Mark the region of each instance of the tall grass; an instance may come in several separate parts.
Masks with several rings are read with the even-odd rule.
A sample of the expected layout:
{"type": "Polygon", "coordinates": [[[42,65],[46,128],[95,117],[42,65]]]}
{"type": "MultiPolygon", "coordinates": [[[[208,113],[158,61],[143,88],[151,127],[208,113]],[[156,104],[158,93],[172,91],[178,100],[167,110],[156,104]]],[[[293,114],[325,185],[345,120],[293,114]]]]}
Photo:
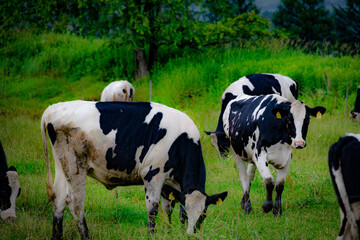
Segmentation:
{"type": "MultiPolygon", "coordinates": [[[[346,132],[359,133],[360,125],[343,116],[346,87],[350,82],[348,112],[354,105],[356,87],[360,84],[359,73],[360,66],[359,56],[331,57],[305,53],[300,49],[293,48],[280,41],[261,43],[246,43],[238,47],[225,46],[204,51],[180,55],[158,65],[150,78],[137,82],[132,80],[133,66],[130,48],[98,39],[89,40],[67,35],[46,34],[39,36],[28,35],[25,39],[18,39],[0,50],[4,54],[0,61],[0,66],[6,68],[5,96],[0,97],[0,138],[7,154],[8,164],[17,166],[22,192],[17,202],[17,221],[9,224],[0,221],[0,239],[50,239],[52,229],[52,206],[47,204],[45,189],[46,168],[40,134],[40,116],[49,104],[78,99],[99,100],[102,89],[113,79],[129,79],[136,87],[135,101],[149,101],[149,81],[152,80],[152,100],[177,108],[187,113],[199,128],[207,175],[206,192],[212,194],[227,190],[230,194],[221,206],[210,206],[201,231],[193,236],[187,236],[184,228],[178,220],[179,208],[175,207],[172,226],[161,211],[157,218],[157,233],[153,236],[147,236],[147,218],[143,186],[120,187],[110,191],[91,178],[87,178],[85,206],[86,216],[91,236],[95,239],[238,239],[334,239],[339,231],[339,216],[337,200],[332,185],[327,166],[327,154],[330,145],[346,132]],[[282,201],[284,209],[283,216],[276,218],[271,214],[263,214],[260,207],[265,198],[265,189],[260,175],[256,173],[250,195],[254,210],[251,214],[245,216],[240,206],[242,193],[238,173],[232,156],[225,160],[220,159],[203,130],[215,130],[221,102],[221,94],[230,83],[247,74],[262,72],[283,73],[299,82],[301,93],[300,99],[311,106],[322,105],[328,110],[322,119],[311,119],[306,149],[295,151],[286,181],[282,201]]],[[[64,239],[79,238],[76,224],[67,208],[64,220],[64,239]]]]}

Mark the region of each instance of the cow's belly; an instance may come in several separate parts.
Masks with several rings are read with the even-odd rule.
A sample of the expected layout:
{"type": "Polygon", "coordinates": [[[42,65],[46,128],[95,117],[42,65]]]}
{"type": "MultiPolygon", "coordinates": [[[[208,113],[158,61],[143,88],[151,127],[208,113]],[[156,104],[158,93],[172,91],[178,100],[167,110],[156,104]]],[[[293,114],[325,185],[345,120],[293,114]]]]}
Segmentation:
{"type": "Polygon", "coordinates": [[[282,144],[278,143],[267,149],[267,158],[268,162],[274,166],[275,168],[280,169],[284,168],[290,160],[291,155],[292,151],[293,150],[291,146],[287,144],[282,144]]]}
{"type": "Polygon", "coordinates": [[[103,184],[106,188],[111,189],[112,189],[118,186],[140,185],[143,185],[143,181],[141,177],[137,172],[138,171],[134,171],[129,174],[125,171],[108,170],[108,169],[101,167],[91,166],[88,170],[88,176],[89,176],[97,180],[103,184]]]}

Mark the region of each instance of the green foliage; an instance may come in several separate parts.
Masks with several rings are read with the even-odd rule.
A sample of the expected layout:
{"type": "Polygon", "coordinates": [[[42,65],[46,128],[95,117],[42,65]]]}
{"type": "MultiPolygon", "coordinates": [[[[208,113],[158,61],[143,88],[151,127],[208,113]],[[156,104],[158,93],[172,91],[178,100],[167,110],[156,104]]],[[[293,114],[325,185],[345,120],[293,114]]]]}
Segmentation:
{"type": "Polygon", "coordinates": [[[331,39],[332,29],[332,22],[330,18],[329,13],[325,8],[324,4],[324,0],[302,0],[298,1],[286,0],[282,0],[277,12],[274,13],[273,18],[273,22],[277,28],[282,28],[289,32],[292,39],[296,39],[300,38],[306,41],[322,41],[331,39]]]}

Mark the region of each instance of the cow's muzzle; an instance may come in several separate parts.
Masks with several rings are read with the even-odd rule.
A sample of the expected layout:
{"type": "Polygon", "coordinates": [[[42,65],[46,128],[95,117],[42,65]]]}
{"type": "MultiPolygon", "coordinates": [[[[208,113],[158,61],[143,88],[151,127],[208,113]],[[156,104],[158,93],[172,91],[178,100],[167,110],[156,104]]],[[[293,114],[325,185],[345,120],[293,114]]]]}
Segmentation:
{"type": "Polygon", "coordinates": [[[305,141],[295,141],[294,143],[294,147],[297,149],[301,149],[305,147],[306,145],[305,141]]]}

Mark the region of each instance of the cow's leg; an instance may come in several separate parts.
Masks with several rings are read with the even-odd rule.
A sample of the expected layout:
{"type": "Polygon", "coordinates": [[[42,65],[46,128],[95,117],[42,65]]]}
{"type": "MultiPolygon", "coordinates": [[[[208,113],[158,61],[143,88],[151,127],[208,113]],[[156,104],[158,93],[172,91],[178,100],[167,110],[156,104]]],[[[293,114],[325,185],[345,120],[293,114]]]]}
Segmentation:
{"type": "Polygon", "coordinates": [[[273,176],[272,176],[266,160],[266,153],[261,152],[258,157],[254,156],[256,166],[259,172],[263,179],[266,188],[267,194],[266,199],[262,207],[262,210],[266,213],[267,213],[272,210],[273,206],[272,194],[275,186],[273,176]]]}
{"type": "Polygon", "coordinates": [[[152,182],[145,182],[145,196],[146,206],[148,214],[148,234],[150,234],[154,233],[155,229],[155,219],[157,215],[160,200],[161,190],[164,181],[160,182],[150,181],[152,182]]]}
{"type": "Polygon", "coordinates": [[[65,177],[63,173],[55,161],[56,169],[55,174],[55,178],[53,188],[55,195],[53,201],[53,224],[52,239],[61,239],[63,234],[63,226],[62,228],[64,210],[66,206],[66,199],[68,195],[68,185],[66,181],[65,177]]]}
{"type": "Polygon", "coordinates": [[[175,206],[175,202],[174,201],[170,201],[166,199],[163,196],[162,198],[162,207],[168,218],[170,224],[171,222],[171,217],[173,210],[175,206]]]}
{"type": "Polygon", "coordinates": [[[70,182],[69,181],[70,193],[70,198],[69,207],[72,214],[77,223],[77,226],[82,239],[89,239],[89,233],[85,218],[84,211],[85,189],[86,177],[86,173],[85,169],[79,169],[79,171],[78,175],[74,176],[71,178],[69,178],[70,182]]]}
{"type": "Polygon", "coordinates": [[[246,170],[246,162],[241,159],[241,157],[234,153],[234,158],[239,172],[241,184],[242,188],[244,193],[241,202],[241,207],[244,209],[245,213],[250,213],[252,210],[249,194],[250,192],[250,179],[246,170]]]}
{"type": "Polygon", "coordinates": [[[285,180],[291,161],[291,155],[284,168],[278,170],[276,181],[275,189],[276,193],[275,205],[273,210],[273,214],[276,216],[280,216],[282,215],[281,198],[284,187],[285,180]]]}

